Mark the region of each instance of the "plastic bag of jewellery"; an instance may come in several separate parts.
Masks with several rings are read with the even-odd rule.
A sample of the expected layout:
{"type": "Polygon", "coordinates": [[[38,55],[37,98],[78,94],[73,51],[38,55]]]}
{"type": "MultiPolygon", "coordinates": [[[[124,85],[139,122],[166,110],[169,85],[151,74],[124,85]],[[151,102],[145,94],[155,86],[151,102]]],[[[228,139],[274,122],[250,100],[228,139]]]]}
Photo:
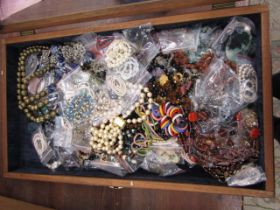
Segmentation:
{"type": "Polygon", "coordinates": [[[112,119],[120,114],[122,109],[122,104],[125,103],[125,102],[115,95],[111,95],[106,88],[101,88],[97,87],[93,89],[93,98],[95,102],[95,104],[93,108],[94,109],[92,113],[91,118],[92,125],[98,125],[102,123],[104,123],[111,119],[112,119]]]}
{"type": "Polygon", "coordinates": [[[140,167],[147,171],[158,174],[161,176],[170,176],[185,172],[184,171],[183,169],[182,169],[174,163],[170,163],[162,164],[158,162],[157,157],[158,156],[153,153],[148,153],[146,157],[143,161],[140,167]]]}
{"type": "Polygon", "coordinates": [[[195,88],[192,94],[192,99],[195,109],[206,109],[212,114],[212,118],[216,118],[219,122],[223,122],[233,115],[235,112],[239,110],[244,106],[244,102],[240,100],[240,93],[241,89],[239,80],[237,75],[229,66],[224,63],[223,59],[217,58],[212,60],[207,72],[199,79],[196,81],[195,88]]]}
{"type": "Polygon", "coordinates": [[[67,119],[61,116],[57,116],[54,120],[55,121],[55,125],[52,133],[50,137],[50,139],[52,139],[53,146],[56,147],[61,147],[66,149],[64,150],[72,151],[71,141],[72,139],[72,127],[70,123],[69,123],[67,119]]]}
{"type": "Polygon", "coordinates": [[[159,52],[159,45],[156,43],[151,34],[154,29],[153,28],[151,24],[146,24],[133,28],[123,30],[123,33],[126,39],[135,44],[137,48],[137,53],[136,51],[135,56],[143,66],[148,66],[153,59],[159,52]]]}
{"type": "Polygon", "coordinates": [[[218,56],[223,56],[227,57],[230,61],[238,62],[239,57],[249,56],[250,57],[254,57],[255,53],[255,49],[256,45],[254,40],[255,38],[255,26],[253,22],[249,18],[241,17],[233,17],[232,19],[217,39],[212,45],[211,48],[215,50],[218,56]]]}
{"type": "Polygon", "coordinates": [[[86,54],[86,49],[83,43],[82,42],[78,42],[72,41],[74,42],[64,43],[60,48],[60,50],[63,57],[64,63],[66,63],[70,65],[82,65],[83,63],[84,57],[86,54]]]}
{"type": "Polygon", "coordinates": [[[91,74],[88,72],[86,72],[82,71],[80,67],[75,67],[70,73],[65,76],[65,78],[61,79],[57,85],[57,86],[63,93],[66,100],[70,98],[74,95],[76,95],[76,93],[77,89],[84,88],[86,88],[90,86],[90,78],[91,74]]]}
{"type": "Polygon", "coordinates": [[[261,167],[259,166],[255,166],[251,164],[247,164],[249,165],[245,165],[232,176],[227,178],[226,181],[229,186],[245,186],[252,185],[266,181],[266,177],[265,173],[261,167]]]}
{"type": "Polygon", "coordinates": [[[73,128],[72,136],[72,140],[71,145],[73,146],[74,150],[79,151],[85,154],[89,154],[91,152],[90,141],[91,136],[90,131],[91,123],[89,122],[87,122],[83,124],[73,128]]]}
{"type": "Polygon", "coordinates": [[[133,173],[138,170],[142,163],[144,159],[144,155],[134,154],[133,154],[126,153],[121,156],[123,157],[119,157],[119,162],[124,169],[129,173],[133,173]]]}
{"type": "Polygon", "coordinates": [[[97,35],[96,33],[90,32],[88,33],[86,33],[75,38],[74,41],[79,42],[81,42],[84,46],[86,49],[87,50],[91,51],[92,48],[96,45],[97,35]]]}
{"type": "Polygon", "coordinates": [[[138,79],[139,81],[139,77],[141,78],[143,73],[146,71],[147,71],[145,67],[142,64],[135,56],[131,56],[122,64],[117,68],[114,68],[107,71],[107,73],[108,75],[115,74],[120,76],[123,80],[132,82],[133,83],[137,82],[138,79]]]}
{"type": "Polygon", "coordinates": [[[191,51],[187,50],[186,53],[188,56],[190,64],[191,63],[196,63],[203,55],[206,52],[210,49],[213,42],[216,41],[216,40],[222,31],[222,29],[220,25],[215,24],[211,25],[207,24],[206,25],[202,25],[200,30],[199,39],[198,43],[199,43],[196,51],[191,51]]]}
{"type": "MultiPolygon", "coordinates": [[[[121,108],[120,113],[124,114],[127,116],[135,109],[135,105],[136,101],[140,98],[142,89],[149,80],[151,78],[151,74],[146,71],[143,71],[139,76],[130,80],[131,81],[123,80],[119,75],[115,74],[107,74],[105,83],[108,90],[109,94],[112,98],[117,98],[126,103],[122,103],[120,108],[121,108]]],[[[143,104],[149,102],[142,99],[141,103],[143,104]]]]}
{"type": "Polygon", "coordinates": [[[84,168],[87,169],[99,169],[122,177],[126,175],[128,173],[121,165],[115,157],[111,155],[107,155],[107,157],[105,158],[99,158],[92,160],[85,160],[84,163],[84,168]]]}
{"type": "Polygon", "coordinates": [[[97,44],[96,42],[97,47],[100,51],[98,52],[102,54],[100,58],[104,63],[108,69],[111,69],[118,68],[129,58],[136,52],[136,46],[125,38],[123,35],[116,33],[112,36],[106,37],[102,36],[98,36],[97,39],[97,44]]]}
{"type": "Polygon", "coordinates": [[[75,152],[69,150],[62,147],[54,147],[54,148],[58,154],[60,159],[61,165],[67,170],[72,170],[76,168],[80,168],[81,167],[79,158],[77,156],[75,152]]]}
{"type": "Polygon", "coordinates": [[[161,176],[169,176],[177,174],[182,172],[185,170],[183,170],[176,165],[179,164],[183,164],[184,162],[183,155],[184,151],[183,148],[176,143],[174,142],[171,143],[167,142],[168,143],[156,144],[155,144],[151,146],[151,150],[147,153],[141,165],[141,168],[151,172],[157,173],[161,176]]]}
{"type": "Polygon", "coordinates": [[[258,84],[258,80],[256,71],[254,67],[251,63],[244,63],[240,64],[240,62],[237,66],[237,72],[239,83],[239,95],[241,103],[245,104],[249,104],[255,102],[257,99],[258,84]]]}
{"type": "Polygon", "coordinates": [[[199,43],[200,25],[200,24],[191,27],[185,28],[176,29],[168,30],[164,30],[156,34],[160,45],[161,51],[164,53],[168,53],[175,50],[181,49],[185,49],[191,51],[196,51],[199,43]]]}
{"type": "Polygon", "coordinates": [[[34,134],[33,133],[32,141],[35,149],[37,153],[42,164],[51,169],[54,170],[61,165],[61,160],[60,162],[59,157],[57,154],[52,148],[50,145],[50,143],[43,132],[42,128],[40,126],[34,134]]]}
{"type": "Polygon", "coordinates": [[[159,156],[159,161],[164,164],[169,162],[179,164],[184,164],[184,154],[185,152],[182,146],[177,143],[176,139],[172,138],[171,138],[166,141],[162,142],[155,142],[150,146],[151,150],[158,154],[160,157],[159,156]]]}
{"type": "Polygon", "coordinates": [[[94,99],[92,94],[91,89],[87,88],[78,88],[80,89],[76,89],[75,94],[60,103],[60,109],[64,117],[69,121],[72,126],[76,126],[85,122],[91,119],[91,116],[94,110],[95,103],[96,103],[94,99]]]}

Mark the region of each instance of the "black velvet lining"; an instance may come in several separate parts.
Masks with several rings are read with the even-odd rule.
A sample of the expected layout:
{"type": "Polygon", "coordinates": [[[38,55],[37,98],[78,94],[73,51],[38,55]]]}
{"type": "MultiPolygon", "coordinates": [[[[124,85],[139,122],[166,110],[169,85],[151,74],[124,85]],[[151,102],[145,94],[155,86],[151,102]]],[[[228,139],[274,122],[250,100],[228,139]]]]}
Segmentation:
{"type": "MultiPolygon", "coordinates": [[[[124,179],[147,180],[153,180],[166,182],[189,183],[213,185],[225,186],[226,184],[221,183],[216,179],[212,177],[201,168],[197,166],[190,169],[185,167],[186,172],[185,173],[169,177],[161,177],[155,174],[150,173],[140,169],[136,173],[128,175],[122,178],[99,170],[81,170],[67,171],[61,168],[60,168],[54,172],[44,167],[40,162],[31,141],[32,134],[37,127],[36,123],[30,123],[22,112],[17,108],[16,87],[16,73],[19,53],[26,47],[40,44],[47,45],[69,41],[74,37],[66,37],[64,38],[52,39],[48,40],[11,44],[7,46],[7,104],[8,126],[8,170],[12,172],[17,172],[37,174],[60,175],[112,178],[124,179]]],[[[258,100],[253,106],[257,110],[260,123],[260,128],[263,132],[263,101],[262,84],[261,41],[260,16],[259,13],[245,16],[249,18],[255,23],[257,36],[256,69],[259,81],[258,100]]],[[[211,24],[216,23],[220,24],[224,26],[229,22],[230,18],[220,18],[218,19],[188,23],[176,24],[160,26],[154,26],[157,31],[165,29],[169,29],[183,27],[195,23],[207,23],[211,24]]],[[[260,139],[260,147],[259,164],[264,167],[264,139],[263,135],[260,139]]],[[[264,189],[264,183],[248,187],[245,188],[260,189],[264,189]]],[[[112,32],[101,33],[104,34],[109,34],[112,32]]]]}

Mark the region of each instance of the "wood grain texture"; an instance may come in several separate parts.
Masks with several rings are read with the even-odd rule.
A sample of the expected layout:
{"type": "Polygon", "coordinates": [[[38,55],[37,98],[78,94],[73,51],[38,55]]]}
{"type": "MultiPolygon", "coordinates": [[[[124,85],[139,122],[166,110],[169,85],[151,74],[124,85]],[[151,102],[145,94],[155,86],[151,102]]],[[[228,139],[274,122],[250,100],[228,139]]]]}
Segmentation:
{"type": "Polygon", "coordinates": [[[6,43],[9,44],[23,42],[41,40],[53,38],[57,38],[67,36],[77,35],[86,33],[91,32],[95,32],[110,31],[138,26],[142,24],[150,23],[154,25],[160,25],[186,22],[204,20],[230,16],[251,14],[264,12],[268,11],[268,7],[263,5],[261,6],[255,6],[234,8],[219,10],[205,11],[187,14],[179,15],[168,16],[156,18],[150,18],[132,21],[123,22],[117,23],[113,23],[97,25],[93,27],[88,26],[88,27],[72,29],[63,30],[48,32],[37,34],[25,36],[17,37],[10,37],[6,38],[6,43]]]}
{"type": "Polygon", "coordinates": [[[171,210],[169,209],[178,210],[220,210],[224,209],[231,210],[241,210],[242,198],[239,196],[226,196],[201,193],[191,193],[155,190],[129,189],[126,188],[117,190],[106,187],[98,187],[84,186],[65,184],[54,184],[38,182],[11,180],[0,178],[0,194],[35,204],[45,206],[59,210],[105,210],[109,209],[116,210],[171,210]]]}
{"type": "Polygon", "coordinates": [[[62,183],[66,183],[82,185],[95,186],[105,186],[122,187],[136,189],[138,188],[143,189],[169,190],[175,191],[194,192],[202,192],[218,194],[229,195],[242,195],[262,197],[270,197],[273,195],[273,191],[256,190],[254,189],[240,188],[224,186],[205,185],[197,184],[190,184],[169,182],[134,180],[115,179],[107,178],[85,177],[78,177],[59,175],[54,175],[32,174],[28,174],[16,172],[4,172],[2,177],[8,178],[24,180],[31,180],[47,182],[62,183]]]}
{"type": "Polygon", "coordinates": [[[0,39],[0,94],[0,111],[1,109],[0,116],[0,137],[1,153],[0,157],[1,157],[0,161],[1,165],[1,174],[2,174],[8,170],[8,165],[7,144],[7,123],[6,102],[6,91],[6,44],[4,39],[0,39]]]}
{"type": "Polygon", "coordinates": [[[60,16],[54,17],[50,17],[42,19],[26,21],[4,25],[3,24],[0,33],[7,33],[35,29],[48,27],[62,25],[84,22],[103,19],[110,18],[123,17],[135,15],[146,14],[164,11],[167,11],[189,7],[195,7],[210,4],[230,2],[234,0],[199,0],[193,1],[171,0],[155,0],[153,1],[148,1],[137,3],[132,3],[123,5],[115,6],[108,8],[87,11],[60,16]]]}
{"type": "Polygon", "coordinates": [[[0,197],[0,207],[5,210],[55,210],[53,209],[52,209],[44,207],[37,205],[32,204],[25,202],[13,199],[1,196],[0,197]]]}
{"type": "Polygon", "coordinates": [[[261,13],[262,37],[261,35],[262,49],[262,55],[263,85],[262,90],[263,88],[263,96],[264,124],[264,137],[265,145],[264,149],[265,161],[265,170],[267,178],[266,185],[266,190],[274,192],[275,185],[274,182],[274,163],[273,159],[274,155],[273,150],[274,150],[273,143],[273,137],[272,114],[273,109],[272,106],[272,76],[271,57],[270,52],[269,19],[269,15],[268,11],[261,13]]]}

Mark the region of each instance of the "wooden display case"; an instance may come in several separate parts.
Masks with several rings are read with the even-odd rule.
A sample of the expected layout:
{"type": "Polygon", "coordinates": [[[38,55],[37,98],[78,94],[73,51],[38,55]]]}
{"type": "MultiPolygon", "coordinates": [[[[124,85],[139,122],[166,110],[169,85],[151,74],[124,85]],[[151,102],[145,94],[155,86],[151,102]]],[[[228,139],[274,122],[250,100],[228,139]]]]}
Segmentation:
{"type": "MultiPolygon", "coordinates": [[[[3,176],[7,178],[76,184],[108,186],[153,189],[187,191],[238,195],[261,196],[272,196],[274,192],[273,146],[272,125],[271,63],[270,57],[269,38],[269,15],[267,6],[262,5],[260,6],[253,6],[215,10],[178,15],[159,17],[123,22],[116,24],[107,24],[90,27],[64,30],[17,37],[13,37],[1,39],[1,64],[0,87],[1,98],[0,102],[1,126],[1,139],[3,176]],[[267,182],[252,186],[239,188],[226,186],[210,176],[200,168],[195,168],[181,175],[163,178],[141,171],[123,178],[120,178],[102,171],[65,171],[61,170],[53,172],[26,156],[26,152],[32,155],[31,141],[27,143],[29,136],[26,117],[17,109],[16,90],[16,79],[17,59],[20,52],[23,48],[36,44],[49,44],[56,41],[68,40],[73,37],[84,33],[91,32],[101,33],[115,31],[136,26],[147,23],[151,23],[158,30],[183,26],[189,23],[198,22],[227,21],[233,16],[243,16],[248,17],[255,23],[258,35],[257,42],[257,50],[259,74],[261,81],[259,88],[261,89],[258,101],[260,114],[262,112],[261,121],[263,135],[260,141],[260,163],[265,170],[267,178],[267,182]]],[[[14,28],[2,28],[8,32],[14,30],[14,28]]],[[[31,25],[27,25],[20,27],[26,29],[30,29],[31,25]]]]}

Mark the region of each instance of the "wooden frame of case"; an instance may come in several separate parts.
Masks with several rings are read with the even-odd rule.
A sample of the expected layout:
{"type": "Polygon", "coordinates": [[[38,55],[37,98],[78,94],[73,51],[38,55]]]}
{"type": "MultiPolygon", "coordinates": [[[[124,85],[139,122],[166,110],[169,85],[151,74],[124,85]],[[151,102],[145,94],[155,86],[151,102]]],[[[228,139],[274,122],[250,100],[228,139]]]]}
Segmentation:
{"type": "Polygon", "coordinates": [[[251,6],[247,7],[243,7],[192,13],[166,17],[154,18],[124,22],[116,24],[110,24],[97,26],[93,28],[86,28],[72,29],[60,31],[50,32],[20,37],[12,37],[1,40],[1,52],[0,91],[1,95],[0,100],[0,131],[2,159],[2,172],[4,177],[8,178],[65,183],[91,185],[98,185],[137,188],[153,189],[172,190],[212,193],[238,195],[258,196],[260,197],[273,196],[274,192],[274,175],[273,152],[272,117],[271,63],[270,58],[269,33],[269,16],[267,6],[251,6]],[[129,180],[88,177],[78,177],[58,175],[51,175],[29,174],[8,171],[7,116],[6,81],[6,45],[10,44],[54,38],[73,35],[77,35],[89,32],[102,32],[122,29],[132,27],[149,22],[155,25],[161,25],[211,19],[239,15],[246,15],[249,14],[259,14],[261,19],[261,42],[263,87],[263,107],[264,113],[263,118],[265,143],[264,144],[264,156],[265,168],[267,179],[265,186],[265,190],[238,188],[223,186],[217,186],[197,184],[189,184],[155,181],[129,180]]]}

